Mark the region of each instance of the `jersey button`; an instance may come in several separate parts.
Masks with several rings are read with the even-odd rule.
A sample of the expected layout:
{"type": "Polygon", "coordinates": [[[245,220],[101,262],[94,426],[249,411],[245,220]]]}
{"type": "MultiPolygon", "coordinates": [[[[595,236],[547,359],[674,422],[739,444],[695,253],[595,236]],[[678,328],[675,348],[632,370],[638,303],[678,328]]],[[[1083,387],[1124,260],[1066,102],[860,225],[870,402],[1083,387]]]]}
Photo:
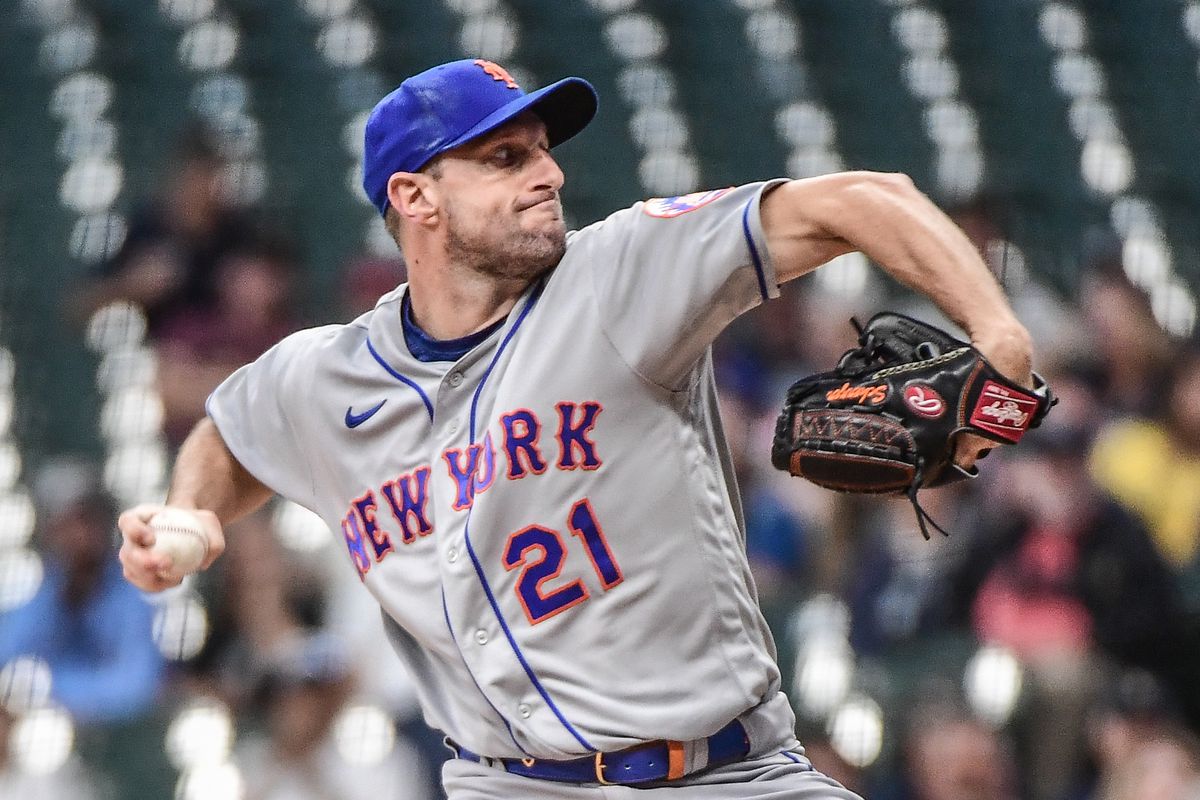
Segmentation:
{"type": "Polygon", "coordinates": [[[449,384],[453,387],[458,387],[463,381],[463,374],[460,372],[453,372],[449,377],[449,384]]]}
{"type": "Polygon", "coordinates": [[[447,433],[451,435],[456,434],[458,430],[459,426],[457,421],[452,421],[446,425],[446,429],[447,433]]]}
{"type": "Polygon", "coordinates": [[[481,629],[476,631],[475,635],[475,639],[478,644],[483,645],[487,643],[489,639],[487,632],[481,629]]]}
{"type": "Polygon", "coordinates": [[[532,710],[530,706],[525,703],[521,703],[523,704],[518,705],[517,710],[519,714],[522,718],[527,719],[531,716],[532,710]]]}
{"type": "Polygon", "coordinates": [[[447,552],[446,557],[448,562],[453,563],[457,561],[459,554],[457,548],[450,548],[447,552]]]}

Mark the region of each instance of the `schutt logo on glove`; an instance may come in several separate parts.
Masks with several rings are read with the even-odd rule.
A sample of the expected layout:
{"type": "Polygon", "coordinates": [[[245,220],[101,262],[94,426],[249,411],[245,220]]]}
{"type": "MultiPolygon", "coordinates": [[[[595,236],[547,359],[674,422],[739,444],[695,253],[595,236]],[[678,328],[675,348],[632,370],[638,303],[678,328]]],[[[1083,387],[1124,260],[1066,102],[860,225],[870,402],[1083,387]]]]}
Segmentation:
{"type": "Polygon", "coordinates": [[[825,396],[827,401],[832,403],[841,402],[852,402],[864,405],[879,405],[886,400],[888,390],[886,384],[862,386],[851,386],[848,381],[841,386],[827,392],[825,396]]]}

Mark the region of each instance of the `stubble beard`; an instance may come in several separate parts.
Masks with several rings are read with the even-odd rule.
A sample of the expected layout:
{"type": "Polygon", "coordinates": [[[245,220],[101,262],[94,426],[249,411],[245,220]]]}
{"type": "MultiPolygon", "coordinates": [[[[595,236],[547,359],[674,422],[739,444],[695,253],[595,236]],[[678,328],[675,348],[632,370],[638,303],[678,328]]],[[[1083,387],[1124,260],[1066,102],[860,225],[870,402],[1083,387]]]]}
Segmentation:
{"type": "Polygon", "coordinates": [[[566,231],[561,222],[552,229],[548,228],[535,232],[525,231],[512,222],[508,233],[500,234],[493,227],[481,226],[471,229],[459,223],[457,216],[450,214],[447,247],[452,263],[486,276],[507,280],[532,281],[557,265],[566,252],[566,231]]]}

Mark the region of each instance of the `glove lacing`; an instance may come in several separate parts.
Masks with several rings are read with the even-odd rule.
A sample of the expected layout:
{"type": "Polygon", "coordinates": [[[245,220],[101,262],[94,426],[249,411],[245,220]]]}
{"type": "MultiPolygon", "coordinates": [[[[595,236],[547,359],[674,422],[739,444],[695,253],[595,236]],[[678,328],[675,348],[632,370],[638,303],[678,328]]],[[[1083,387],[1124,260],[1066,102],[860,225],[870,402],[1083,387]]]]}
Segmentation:
{"type": "Polygon", "coordinates": [[[939,525],[928,512],[924,510],[917,499],[917,495],[923,480],[924,458],[918,458],[916,471],[912,482],[906,491],[906,495],[912,505],[915,512],[920,531],[926,542],[931,539],[926,522],[945,537],[949,538],[949,533],[939,525]]]}

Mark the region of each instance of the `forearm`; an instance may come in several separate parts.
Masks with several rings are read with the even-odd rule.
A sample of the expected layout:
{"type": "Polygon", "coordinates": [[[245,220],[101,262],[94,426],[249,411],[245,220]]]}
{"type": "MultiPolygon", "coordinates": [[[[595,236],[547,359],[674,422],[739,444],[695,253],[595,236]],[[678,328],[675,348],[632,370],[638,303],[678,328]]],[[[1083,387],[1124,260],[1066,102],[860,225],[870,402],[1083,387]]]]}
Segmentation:
{"type": "Polygon", "coordinates": [[[762,211],[770,249],[781,282],[803,274],[840,253],[862,251],[898,281],[928,297],[945,315],[962,327],[983,350],[1010,355],[998,368],[1020,380],[1028,373],[1030,346],[1027,333],[1015,316],[1000,286],[966,235],[904,176],[873,173],[846,173],[784,184],[764,199],[762,211]]]}
{"type": "Polygon", "coordinates": [[[272,491],[257,480],[240,464],[226,446],[216,426],[210,418],[205,417],[196,426],[181,447],[175,466],[167,504],[180,507],[202,509],[213,512],[223,525],[252,512],[263,504],[272,496],[272,491]]]}

